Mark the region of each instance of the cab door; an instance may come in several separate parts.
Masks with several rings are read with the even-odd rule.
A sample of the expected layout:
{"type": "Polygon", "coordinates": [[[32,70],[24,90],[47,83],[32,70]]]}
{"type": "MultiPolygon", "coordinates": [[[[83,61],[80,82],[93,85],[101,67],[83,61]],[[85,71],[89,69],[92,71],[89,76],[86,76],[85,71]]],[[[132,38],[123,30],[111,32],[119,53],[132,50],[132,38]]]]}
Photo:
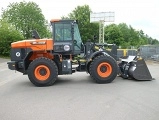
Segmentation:
{"type": "Polygon", "coordinates": [[[73,34],[74,40],[74,53],[76,54],[80,54],[81,52],[81,48],[82,42],[80,34],[78,27],[78,26],[76,23],[74,26],[74,36],[73,34]]]}

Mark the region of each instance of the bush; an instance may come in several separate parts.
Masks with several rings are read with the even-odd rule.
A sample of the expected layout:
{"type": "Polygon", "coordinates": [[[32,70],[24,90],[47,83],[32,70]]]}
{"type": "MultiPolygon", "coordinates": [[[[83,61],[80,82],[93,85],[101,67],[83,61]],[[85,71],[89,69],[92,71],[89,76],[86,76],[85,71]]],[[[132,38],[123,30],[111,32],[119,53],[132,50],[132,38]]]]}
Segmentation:
{"type": "Polygon", "coordinates": [[[16,41],[24,39],[24,38],[20,32],[15,29],[15,27],[8,23],[2,20],[0,22],[0,55],[5,56],[9,56],[10,52],[10,50],[11,46],[10,48],[11,43],[16,41]]]}

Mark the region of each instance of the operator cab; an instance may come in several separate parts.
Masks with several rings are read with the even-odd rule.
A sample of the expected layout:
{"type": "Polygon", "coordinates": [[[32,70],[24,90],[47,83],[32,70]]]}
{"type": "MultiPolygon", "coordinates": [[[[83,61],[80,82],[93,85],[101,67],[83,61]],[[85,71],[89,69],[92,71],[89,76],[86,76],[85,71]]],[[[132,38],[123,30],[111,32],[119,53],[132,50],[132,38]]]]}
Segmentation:
{"type": "Polygon", "coordinates": [[[54,44],[54,52],[57,53],[61,53],[67,55],[71,54],[76,55],[81,53],[81,48],[82,42],[80,34],[78,27],[77,21],[75,20],[51,20],[52,29],[54,44]]]}

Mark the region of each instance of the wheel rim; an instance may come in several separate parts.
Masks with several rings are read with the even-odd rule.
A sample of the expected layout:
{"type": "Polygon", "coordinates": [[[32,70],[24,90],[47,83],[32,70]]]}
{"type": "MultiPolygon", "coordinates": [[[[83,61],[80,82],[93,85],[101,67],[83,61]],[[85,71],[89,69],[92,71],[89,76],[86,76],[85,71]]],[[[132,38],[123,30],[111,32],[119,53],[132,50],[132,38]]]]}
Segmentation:
{"type": "Polygon", "coordinates": [[[101,63],[100,63],[97,68],[97,72],[100,77],[108,77],[112,72],[112,67],[109,63],[105,62],[101,63]]]}
{"type": "Polygon", "coordinates": [[[36,67],[34,71],[34,74],[37,79],[41,81],[44,81],[48,79],[50,75],[50,71],[48,67],[44,65],[40,65],[36,67]]]}

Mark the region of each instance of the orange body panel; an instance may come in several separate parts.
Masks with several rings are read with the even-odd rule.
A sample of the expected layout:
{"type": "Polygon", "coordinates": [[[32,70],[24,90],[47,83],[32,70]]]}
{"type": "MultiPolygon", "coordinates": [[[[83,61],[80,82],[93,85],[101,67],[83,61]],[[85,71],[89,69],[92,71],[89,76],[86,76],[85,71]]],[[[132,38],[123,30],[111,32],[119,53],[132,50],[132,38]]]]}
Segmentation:
{"type": "Polygon", "coordinates": [[[51,39],[35,39],[33,40],[25,40],[12,43],[11,46],[13,48],[28,48],[32,49],[33,54],[32,55],[29,59],[29,60],[33,60],[39,57],[45,57],[51,59],[55,58],[54,57],[51,53],[48,52],[51,50],[53,50],[53,40],[51,39]]]}
{"type": "Polygon", "coordinates": [[[33,53],[29,60],[33,60],[39,57],[45,57],[51,59],[55,58],[54,57],[52,54],[44,51],[37,51],[33,52],[33,53]]]}
{"type": "Polygon", "coordinates": [[[33,40],[25,40],[12,43],[11,46],[13,48],[30,48],[34,51],[40,51],[53,50],[53,40],[51,39],[35,39],[33,40]]]}

